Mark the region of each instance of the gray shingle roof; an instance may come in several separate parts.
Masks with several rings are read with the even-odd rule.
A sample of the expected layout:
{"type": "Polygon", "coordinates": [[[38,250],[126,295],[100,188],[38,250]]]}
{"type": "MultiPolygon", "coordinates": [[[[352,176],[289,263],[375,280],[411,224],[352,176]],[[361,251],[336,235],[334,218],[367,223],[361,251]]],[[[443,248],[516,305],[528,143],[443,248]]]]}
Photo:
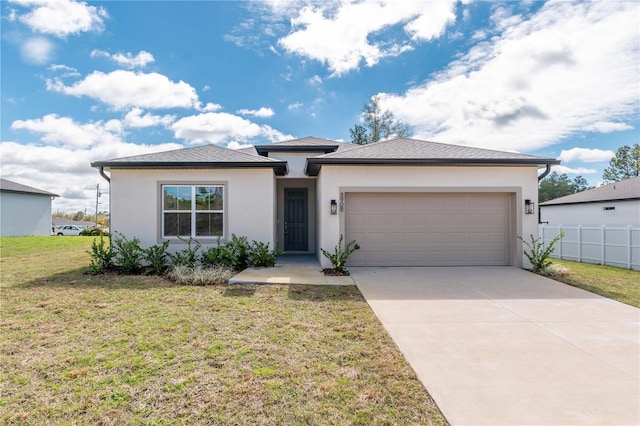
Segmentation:
{"type": "Polygon", "coordinates": [[[278,174],[286,174],[286,162],[276,160],[214,145],[206,145],[197,147],[180,149],[155,153],[119,158],[103,161],[91,162],[92,167],[125,168],[247,168],[270,167],[278,174]]]}
{"type": "Polygon", "coordinates": [[[59,195],[32,187],[4,179],[0,179],[0,192],[7,192],[29,194],[47,196],[59,197],[59,195]]]}
{"type": "Polygon", "coordinates": [[[424,141],[406,138],[398,138],[367,145],[358,146],[351,149],[330,153],[313,158],[307,159],[307,173],[311,175],[317,175],[322,164],[385,164],[408,165],[412,164],[433,165],[472,165],[476,164],[491,165],[536,165],[559,164],[559,160],[536,156],[477,148],[424,141]]]}
{"type": "Polygon", "coordinates": [[[636,177],[595,188],[555,199],[540,204],[540,206],[547,206],[569,204],[623,200],[640,199],[640,177],[636,177]]]}

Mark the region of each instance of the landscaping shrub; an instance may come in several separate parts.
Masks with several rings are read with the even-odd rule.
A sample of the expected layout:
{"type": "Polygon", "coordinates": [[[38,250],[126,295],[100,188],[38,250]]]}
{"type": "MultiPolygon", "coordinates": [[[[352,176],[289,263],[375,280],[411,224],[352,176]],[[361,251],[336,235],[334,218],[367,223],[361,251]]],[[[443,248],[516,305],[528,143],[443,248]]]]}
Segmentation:
{"type": "Polygon", "coordinates": [[[198,242],[191,237],[187,240],[177,237],[183,242],[187,243],[187,247],[179,251],[174,254],[168,253],[171,258],[174,266],[187,266],[192,268],[196,266],[197,260],[197,254],[201,246],[198,242]],[[191,245],[195,242],[195,245],[191,245]]]}
{"type": "Polygon", "coordinates": [[[251,262],[252,266],[259,267],[271,267],[275,266],[278,256],[282,255],[282,251],[278,248],[271,250],[269,243],[264,243],[256,241],[252,241],[250,249],[251,262]]]}
{"type": "Polygon", "coordinates": [[[143,258],[147,263],[144,271],[145,275],[160,275],[164,273],[168,267],[168,261],[169,255],[167,251],[169,246],[169,241],[165,241],[161,244],[158,244],[151,246],[146,249],[143,249],[143,258]]]}
{"type": "Polygon", "coordinates": [[[246,237],[238,237],[234,234],[232,234],[231,239],[227,243],[227,245],[231,250],[236,259],[234,264],[231,266],[236,270],[242,270],[246,268],[251,265],[251,248],[246,237]]]}
{"type": "Polygon", "coordinates": [[[86,252],[90,255],[90,267],[93,273],[95,274],[107,271],[113,267],[113,261],[114,253],[108,240],[101,236],[100,239],[94,239],[92,243],[91,250],[86,252]]]}
{"type": "Polygon", "coordinates": [[[115,254],[115,259],[114,263],[121,268],[122,272],[126,274],[139,273],[142,269],[142,260],[144,252],[140,246],[140,241],[136,236],[132,240],[128,240],[121,234],[117,233],[117,235],[112,238],[112,243],[115,254]]]}
{"type": "Polygon", "coordinates": [[[355,240],[351,241],[342,250],[343,236],[341,233],[338,245],[334,249],[333,254],[322,248],[321,247],[321,251],[324,256],[329,259],[331,263],[334,270],[342,274],[347,275],[349,274],[348,270],[344,267],[348,258],[355,250],[359,250],[360,247],[355,240]]]}
{"type": "Polygon", "coordinates": [[[82,236],[102,236],[107,234],[101,229],[96,227],[89,227],[91,228],[87,228],[80,232],[81,237],[82,236]]]}
{"type": "Polygon", "coordinates": [[[180,265],[178,266],[174,266],[168,274],[168,278],[174,281],[178,284],[185,285],[218,285],[227,284],[229,279],[235,275],[235,271],[227,266],[208,267],[198,266],[192,267],[184,265],[180,265]]]}
{"type": "Polygon", "coordinates": [[[546,247],[542,238],[535,239],[531,233],[530,238],[531,242],[525,241],[522,237],[518,236],[518,237],[531,251],[524,251],[525,256],[527,257],[532,265],[532,272],[543,275],[547,275],[549,266],[551,262],[549,259],[550,254],[553,252],[555,244],[565,235],[563,231],[551,240],[546,247]]]}
{"type": "Polygon", "coordinates": [[[218,238],[218,243],[216,247],[212,247],[203,252],[201,258],[201,262],[204,266],[213,267],[222,265],[234,268],[238,261],[238,260],[230,246],[226,244],[220,244],[220,238],[218,238]]]}

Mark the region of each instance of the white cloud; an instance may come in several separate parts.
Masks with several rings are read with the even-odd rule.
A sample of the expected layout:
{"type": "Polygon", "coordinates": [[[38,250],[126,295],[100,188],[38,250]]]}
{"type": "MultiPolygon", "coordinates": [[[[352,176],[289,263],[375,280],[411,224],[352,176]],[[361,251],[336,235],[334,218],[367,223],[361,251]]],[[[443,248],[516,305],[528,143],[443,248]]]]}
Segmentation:
{"type": "Polygon", "coordinates": [[[286,139],[290,137],[266,125],[259,125],[239,116],[223,112],[219,113],[213,113],[211,112],[182,118],[172,124],[171,129],[174,130],[176,137],[187,140],[194,143],[203,142],[219,143],[234,140],[239,143],[251,140],[255,138],[265,138],[272,142],[286,139]]]}
{"type": "Polygon", "coordinates": [[[320,76],[316,75],[315,75],[311,77],[306,81],[311,85],[318,85],[322,84],[322,80],[320,76]]]}
{"type": "Polygon", "coordinates": [[[611,133],[617,131],[621,131],[633,129],[633,127],[625,123],[615,122],[601,121],[585,126],[583,130],[588,131],[600,133],[611,133]]]}
{"type": "MultiPolygon", "coordinates": [[[[90,162],[127,156],[178,149],[183,146],[173,143],[154,145],[141,145],[114,140],[109,143],[96,142],[93,146],[79,148],[68,144],[61,146],[22,144],[6,141],[0,143],[2,158],[0,165],[0,174],[4,178],[55,193],[63,197],[53,200],[53,210],[72,212],[87,209],[91,212],[95,207],[95,185],[99,183],[103,195],[100,199],[100,210],[107,210],[109,203],[107,182],[101,177],[96,169],[90,166],[90,162]]],[[[75,123],[76,126],[83,127],[84,125],[75,123]]]]}
{"type": "Polygon", "coordinates": [[[203,112],[214,112],[219,110],[222,109],[222,106],[218,104],[212,103],[207,103],[204,107],[196,108],[197,109],[203,112]]]}
{"type": "Polygon", "coordinates": [[[328,64],[333,76],[340,76],[358,68],[363,61],[368,67],[377,64],[382,58],[398,55],[405,51],[412,49],[410,42],[428,41],[441,36],[448,25],[455,21],[455,0],[434,2],[424,1],[399,1],[386,0],[377,2],[369,1],[356,3],[347,0],[339,3],[313,3],[300,9],[298,15],[291,20],[292,30],[289,34],[279,40],[279,44],[288,52],[300,55],[328,64]],[[411,39],[394,40],[387,30],[398,24],[404,25],[405,34],[411,39]]]}
{"type": "Polygon", "coordinates": [[[61,64],[53,64],[47,68],[51,71],[61,73],[62,77],[76,77],[80,76],[80,74],[77,69],[72,67],[61,64]]]}
{"type": "Polygon", "coordinates": [[[60,117],[55,114],[49,114],[41,118],[24,120],[16,120],[11,124],[11,128],[15,130],[26,130],[35,133],[44,134],[40,139],[44,143],[59,145],[69,148],[82,148],[98,144],[111,144],[121,141],[122,126],[120,125],[118,120],[111,120],[106,123],[101,121],[82,124],[75,122],[72,118],[66,117],[60,117]]]}
{"type": "Polygon", "coordinates": [[[588,168],[584,168],[580,167],[576,168],[571,168],[566,166],[558,165],[554,165],[551,169],[559,174],[573,174],[580,175],[589,174],[593,174],[597,173],[597,170],[588,168]]]}
{"type": "Polygon", "coordinates": [[[143,114],[143,110],[140,108],[134,108],[125,115],[123,124],[127,127],[140,128],[156,126],[160,125],[167,126],[174,122],[177,116],[173,115],[166,115],[162,116],[149,113],[143,114]]]}
{"type": "Polygon", "coordinates": [[[21,44],[20,49],[23,60],[28,63],[36,65],[44,65],[52,60],[55,47],[51,41],[43,37],[30,37],[21,44]]]}
{"type": "Polygon", "coordinates": [[[304,105],[300,102],[294,102],[296,103],[289,104],[287,107],[287,109],[292,110],[296,110],[302,107],[304,105]]]}
{"type": "Polygon", "coordinates": [[[164,75],[156,73],[145,73],[121,70],[117,70],[106,74],[99,71],[95,71],[80,81],[68,86],[59,80],[47,80],[47,86],[48,90],[75,96],[87,96],[101,101],[116,109],[135,107],[150,109],[183,107],[187,108],[199,106],[198,96],[194,88],[187,83],[180,81],[176,83],[170,80],[164,75]]]}
{"type": "Polygon", "coordinates": [[[99,32],[104,29],[104,20],[109,17],[107,11],[101,7],[91,6],[84,2],[69,0],[41,1],[43,0],[11,0],[11,2],[25,7],[32,8],[29,12],[22,14],[14,13],[13,20],[17,19],[28,26],[32,31],[44,34],[49,34],[63,39],[69,35],[92,31],[99,32]]]}
{"type": "Polygon", "coordinates": [[[143,68],[147,65],[154,62],[156,60],[150,52],[142,51],[135,55],[129,52],[112,54],[98,49],[94,49],[89,56],[93,57],[104,57],[109,59],[121,66],[132,69],[133,68],[143,68]]]}
{"type": "MultiPolygon", "coordinates": [[[[416,137],[455,143],[526,152],[553,144],[571,135],[590,128],[603,130],[611,127],[600,125],[594,127],[593,123],[611,123],[625,120],[637,113],[637,98],[640,88],[638,55],[640,31],[637,21],[640,5],[636,3],[563,1],[546,3],[529,20],[508,16],[500,8],[497,27],[506,27],[501,34],[493,36],[490,41],[480,42],[434,77],[400,95],[381,93],[381,106],[394,112],[397,118],[413,126],[416,137]]],[[[613,126],[617,131],[627,126],[613,126]]]]}
{"type": "Polygon", "coordinates": [[[240,114],[243,115],[253,116],[261,118],[267,118],[271,117],[275,115],[275,112],[270,108],[266,107],[262,107],[256,110],[246,109],[241,109],[236,112],[240,114]]]}
{"type": "Polygon", "coordinates": [[[211,90],[211,86],[207,85],[205,85],[202,89],[203,92],[211,90]]]}
{"type": "Polygon", "coordinates": [[[236,141],[232,141],[227,144],[227,148],[232,149],[239,149],[248,148],[253,146],[253,144],[246,144],[240,143],[236,141]]]}
{"type": "Polygon", "coordinates": [[[606,162],[615,156],[614,152],[610,150],[593,149],[576,147],[568,150],[562,150],[558,159],[564,162],[580,161],[588,163],[599,162],[606,162]]]}

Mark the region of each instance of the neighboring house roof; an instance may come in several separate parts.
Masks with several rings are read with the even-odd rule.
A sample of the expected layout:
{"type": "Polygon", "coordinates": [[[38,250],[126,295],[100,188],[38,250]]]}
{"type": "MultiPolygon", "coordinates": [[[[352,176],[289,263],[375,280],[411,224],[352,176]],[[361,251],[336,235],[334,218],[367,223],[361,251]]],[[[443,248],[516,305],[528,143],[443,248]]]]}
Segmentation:
{"type": "Polygon", "coordinates": [[[540,206],[545,206],[599,202],[615,201],[626,200],[640,200],[640,176],[628,179],[577,193],[540,203],[540,206]]]}
{"type": "Polygon", "coordinates": [[[126,157],[90,163],[92,167],[129,169],[152,168],[205,168],[209,169],[222,168],[273,168],[276,175],[285,175],[288,169],[286,161],[280,161],[213,145],[206,145],[197,147],[126,157]]]}
{"type": "Polygon", "coordinates": [[[366,145],[362,145],[346,150],[330,153],[307,159],[306,173],[312,177],[318,174],[322,165],[462,165],[541,165],[559,164],[560,160],[536,156],[462,146],[445,144],[406,138],[397,138],[366,145]]]}
{"type": "Polygon", "coordinates": [[[44,196],[55,197],[59,197],[59,195],[32,187],[4,179],[0,179],[0,192],[5,192],[26,194],[44,196]]]}

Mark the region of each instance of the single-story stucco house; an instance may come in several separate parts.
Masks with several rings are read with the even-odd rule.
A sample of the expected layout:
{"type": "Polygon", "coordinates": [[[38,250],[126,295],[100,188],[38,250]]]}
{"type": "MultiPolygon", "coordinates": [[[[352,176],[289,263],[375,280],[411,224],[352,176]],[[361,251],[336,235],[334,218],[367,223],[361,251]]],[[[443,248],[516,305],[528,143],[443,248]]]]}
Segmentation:
{"type": "Polygon", "coordinates": [[[11,236],[47,236],[52,234],[52,209],[51,205],[52,199],[60,196],[53,193],[4,179],[0,179],[0,236],[4,237],[11,236]]]}
{"type": "Polygon", "coordinates": [[[539,168],[549,168],[560,161],[550,158],[400,138],[363,146],[312,137],[308,137],[237,150],[209,145],[91,163],[110,182],[112,230],[130,238],[136,236],[144,247],[168,240],[179,248],[182,243],[177,237],[193,237],[204,246],[215,245],[217,235],[221,233],[223,241],[232,234],[267,243],[291,253],[316,254],[323,267],[331,266],[319,249],[333,250],[342,234],[346,241],[356,240],[362,248],[349,258],[349,265],[406,266],[526,265],[519,236],[538,235],[538,217],[536,210],[539,168]]]}
{"type": "Polygon", "coordinates": [[[553,225],[573,225],[596,226],[608,225],[613,226],[640,226],[640,177],[635,177],[618,182],[605,185],[545,202],[540,204],[540,212],[541,222],[553,225]]]}

